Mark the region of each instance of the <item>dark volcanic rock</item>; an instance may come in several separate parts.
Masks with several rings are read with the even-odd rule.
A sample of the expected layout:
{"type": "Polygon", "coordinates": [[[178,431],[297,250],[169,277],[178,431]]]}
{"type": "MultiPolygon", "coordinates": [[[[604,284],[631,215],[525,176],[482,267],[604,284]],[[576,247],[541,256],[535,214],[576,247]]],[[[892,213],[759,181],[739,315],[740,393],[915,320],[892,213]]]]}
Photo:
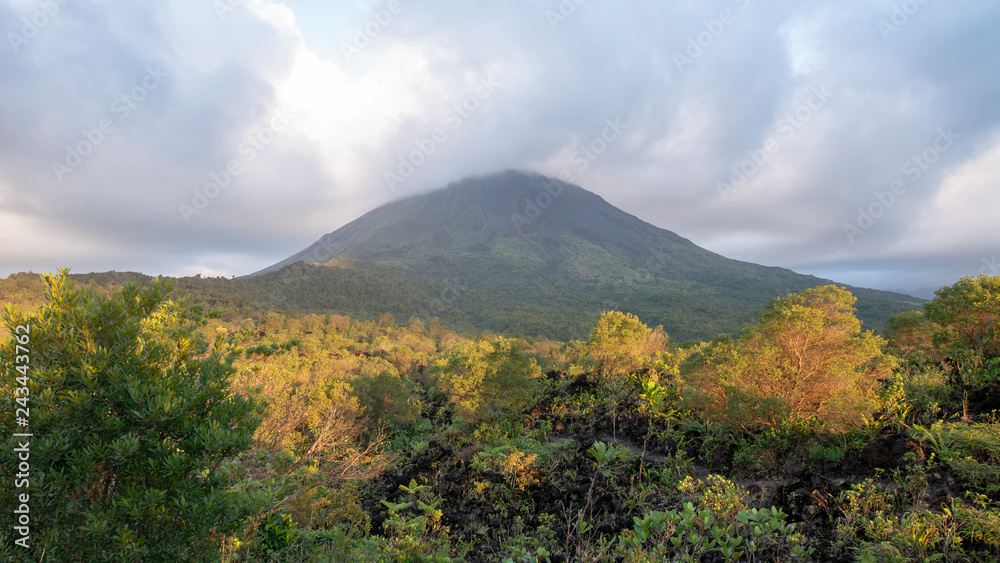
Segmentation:
{"type": "Polygon", "coordinates": [[[905,434],[890,434],[890,435],[878,437],[867,444],[861,451],[862,459],[873,468],[890,469],[900,468],[907,465],[906,454],[912,451],[916,456],[915,461],[922,461],[925,456],[920,444],[905,434]]]}

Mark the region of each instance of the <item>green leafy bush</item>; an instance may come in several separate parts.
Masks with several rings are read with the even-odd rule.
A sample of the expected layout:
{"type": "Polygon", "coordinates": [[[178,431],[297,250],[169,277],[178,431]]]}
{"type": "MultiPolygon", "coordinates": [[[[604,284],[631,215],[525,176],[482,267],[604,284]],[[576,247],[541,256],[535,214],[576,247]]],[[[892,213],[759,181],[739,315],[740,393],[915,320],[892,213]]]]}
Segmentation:
{"type": "Polygon", "coordinates": [[[937,422],[929,427],[914,425],[912,433],[915,438],[931,446],[939,458],[950,465],[961,482],[975,490],[993,494],[1000,493],[1000,423],[986,423],[974,424],[937,422]]]}
{"type": "Polygon", "coordinates": [[[713,551],[726,562],[736,562],[746,556],[748,561],[809,561],[814,550],[806,545],[795,524],[786,523],[787,514],[776,508],[765,509],[749,508],[746,503],[748,496],[746,490],[720,476],[712,475],[703,480],[688,478],[680,483],[679,488],[689,499],[680,510],[654,511],[640,518],[634,517],[634,528],[621,533],[617,550],[626,561],[635,563],[668,560],[698,562],[713,551]]]}
{"type": "Polygon", "coordinates": [[[408,384],[400,376],[387,372],[382,372],[374,376],[368,377],[358,377],[350,381],[354,396],[358,398],[364,414],[372,426],[388,425],[401,425],[414,422],[419,412],[419,407],[413,399],[408,384]]]}
{"type": "MultiPolygon", "coordinates": [[[[46,302],[34,315],[25,316],[8,307],[3,322],[13,332],[16,326],[30,326],[31,467],[32,557],[37,560],[43,551],[51,561],[198,561],[212,558],[225,534],[233,533],[259,507],[234,486],[223,464],[249,447],[262,412],[255,400],[235,395],[230,390],[233,356],[224,352],[220,338],[213,347],[198,330],[206,321],[201,308],[166,300],[172,284],[155,281],[144,290],[131,283],[108,298],[88,289],[74,291],[64,272],[45,276],[46,302]]],[[[11,340],[0,348],[1,395],[13,397],[15,344],[11,340]]],[[[2,456],[0,464],[8,475],[16,474],[14,456],[2,456]]],[[[13,427],[13,412],[5,409],[0,416],[4,429],[13,427]]],[[[0,496],[2,514],[12,514],[11,495],[0,496]]],[[[9,524],[0,531],[5,548],[11,544],[9,524]]],[[[8,433],[1,438],[5,452],[15,447],[8,433]]]]}
{"type": "Polygon", "coordinates": [[[982,274],[976,277],[963,277],[953,285],[944,287],[935,292],[935,298],[924,305],[927,319],[939,327],[934,336],[934,344],[948,353],[962,371],[969,372],[983,368],[986,361],[1000,356],[1000,277],[982,274]]]}
{"type": "Polygon", "coordinates": [[[852,550],[858,561],[934,561],[949,560],[962,553],[962,539],[959,533],[958,522],[947,512],[934,512],[920,505],[906,506],[900,493],[891,491],[869,479],[840,494],[838,499],[843,515],[837,519],[835,526],[836,539],[834,543],[835,551],[852,550]]]}

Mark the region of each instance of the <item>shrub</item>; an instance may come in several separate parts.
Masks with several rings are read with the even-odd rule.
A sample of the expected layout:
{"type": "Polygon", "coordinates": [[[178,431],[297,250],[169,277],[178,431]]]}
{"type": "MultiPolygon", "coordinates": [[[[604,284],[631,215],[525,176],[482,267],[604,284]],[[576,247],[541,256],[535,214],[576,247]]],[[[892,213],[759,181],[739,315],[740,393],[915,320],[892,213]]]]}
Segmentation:
{"type": "Polygon", "coordinates": [[[357,397],[370,424],[377,425],[385,424],[394,425],[400,425],[414,422],[419,412],[419,407],[411,396],[410,389],[402,378],[395,374],[386,371],[372,377],[359,377],[352,380],[351,384],[354,396],[357,397]]]}
{"type": "MultiPolygon", "coordinates": [[[[255,400],[234,395],[230,390],[233,356],[223,353],[220,339],[212,347],[198,330],[205,322],[201,308],[166,300],[173,284],[155,281],[144,290],[131,283],[108,298],[89,290],[73,290],[64,270],[58,275],[45,275],[46,303],[35,315],[25,316],[8,307],[3,321],[13,334],[17,326],[30,327],[30,395],[31,467],[32,557],[37,560],[43,552],[54,561],[202,561],[218,551],[222,536],[236,530],[255,509],[219,466],[249,448],[262,411],[255,400]]],[[[16,343],[9,341],[0,348],[0,393],[14,396],[16,343]]],[[[16,474],[14,456],[3,456],[0,462],[8,475],[16,474]]],[[[13,412],[5,409],[0,416],[4,428],[13,428],[13,412]]],[[[12,495],[4,494],[0,501],[3,513],[10,516],[12,495]]],[[[1,439],[6,452],[15,447],[9,433],[1,439]]],[[[3,525],[3,544],[10,545],[10,525],[3,525]]]]}
{"type": "Polygon", "coordinates": [[[899,357],[919,365],[940,361],[940,356],[933,346],[933,335],[937,327],[929,321],[921,311],[908,311],[894,316],[887,319],[884,332],[888,349],[899,357]]]}
{"type": "Polygon", "coordinates": [[[931,511],[919,506],[908,507],[904,512],[900,494],[888,490],[868,479],[841,494],[838,499],[843,515],[837,519],[835,526],[836,540],[833,545],[836,554],[850,545],[858,561],[924,561],[944,560],[961,551],[962,539],[958,532],[959,524],[948,512],[942,513],[931,511]]]}
{"type": "Polygon", "coordinates": [[[588,345],[589,352],[597,363],[597,372],[604,376],[632,373],[644,368],[667,367],[663,360],[669,360],[669,355],[665,353],[665,346],[668,338],[661,327],[651,329],[641,322],[635,315],[614,311],[603,313],[594,326],[588,345]]]}
{"type": "Polygon", "coordinates": [[[914,425],[912,433],[915,438],[930,445],[941,460],[950,464],[959,480],[970,487],[992,494],[1000,493],[1000,424],[994,423],[966,424],[937,422],[929,427],[914,425]]]}
{"type": "Polygon", "coordinates": [[[517,339],[510,339],[497,336],[488,336],[472,341],[465,342],[437,364],[436,371],[440,386],[451,398],[459,415],[471,422],[476,422],[489,415],[520,412],[529,406],[534,396],[536,380],[542,374],[535,360],[523,354],[524,341],[517,339]]]}
{"type": "Polygon", "coordinates": [[[814,550],[806,546],[802,535],[796,531],[798,525],[786,523],[787,514],[776,508],[764,509],[748,508],[746,504],[747,494],[746,490],[720,476],[714,475],[700,481],[688,478],[680,483],[679,488],[691,500],[685,503],[682,510],[655,511],[643,516],[633,518],[634,528],[621,533],[617,550],[629,562],[663,561],[667,560],[698,561],[715,551],[725,562],[735,562],[747,555],[749,561],[809,561],[814,550]]]}

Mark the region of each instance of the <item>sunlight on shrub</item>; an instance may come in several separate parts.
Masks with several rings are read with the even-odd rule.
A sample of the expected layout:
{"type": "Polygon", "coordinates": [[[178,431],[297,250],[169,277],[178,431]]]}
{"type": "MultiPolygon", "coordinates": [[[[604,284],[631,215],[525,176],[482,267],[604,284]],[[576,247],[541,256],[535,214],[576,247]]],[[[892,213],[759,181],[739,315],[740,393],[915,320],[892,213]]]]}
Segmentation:
{"type": "Polygon", "coordinates": [[[533,398],[537,378],[541,376],[541,371],[534,359],[527,357],[522,351],[525,344],[522,340],[496,336],[482,338],[465,343],[436,364],[436,371],[442,389],[449,394],[459,414],[472,423],[491,415],[514,414],[524,410],[533,398]]]}
{"type": "Polygon", "coordinates": [[[597,366],[597,372],[603,377],[631,373],[647,368],[670,370],[672,356],[667,351],[666,345],[668,337],[661,327],[651,329],[641,322],[635,315],[614,311],[603,312],[594,327],[587,347],[597,366]]]}
{"type": "Polygon", "coordinates": [[[736,341],[723,337],[689,358],[681,372],[686,381],[684,396],[688,404],[744,428],[760,424],[772,426],[790,417],[800,420],[819,419],[835,430],[860,426],[878,408],[872,393],[879,380],[887,378],[896,366],[895,360],[881,351],[883,340],[869,332],[862,332],[860,322],[854,315],[855,297],[845,290],[831,285],[807,290],[772,301],[759,316],[757,323],[743,330],[736,341]]]}
{"type": "Polygon", "coordinates": [[[523,491],[528,487],[540,483],[534,475],[536,469],[533,465],[539,454],[527,454],[509,445],[496,447],[485,446],[483,451],[475,454],[473,461],[473,468],[478,471],[495,471],[504,475],[510,486],[523,491]]]}

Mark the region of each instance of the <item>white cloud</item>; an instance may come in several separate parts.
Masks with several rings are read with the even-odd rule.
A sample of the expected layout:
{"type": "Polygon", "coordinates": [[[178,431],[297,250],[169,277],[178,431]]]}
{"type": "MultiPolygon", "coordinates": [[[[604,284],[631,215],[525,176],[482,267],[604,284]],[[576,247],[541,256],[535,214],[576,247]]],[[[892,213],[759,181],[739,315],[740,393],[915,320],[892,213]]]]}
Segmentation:
{"type": "Polygon", "coordinates": [[[942,181],[930,205],[924,209],[906,235],[888,251],[902,256],[918,256],[926,254],[948,254],[958,248],[967,248],[971,259],[978,259],[977,250],[1000,249],[1000,231],[996,228],[1000,214],[1000,198],[998,194],[998,180],[1000,176],[1000,136],[984,144],[978,153],[946,176],[942,181]]]}

